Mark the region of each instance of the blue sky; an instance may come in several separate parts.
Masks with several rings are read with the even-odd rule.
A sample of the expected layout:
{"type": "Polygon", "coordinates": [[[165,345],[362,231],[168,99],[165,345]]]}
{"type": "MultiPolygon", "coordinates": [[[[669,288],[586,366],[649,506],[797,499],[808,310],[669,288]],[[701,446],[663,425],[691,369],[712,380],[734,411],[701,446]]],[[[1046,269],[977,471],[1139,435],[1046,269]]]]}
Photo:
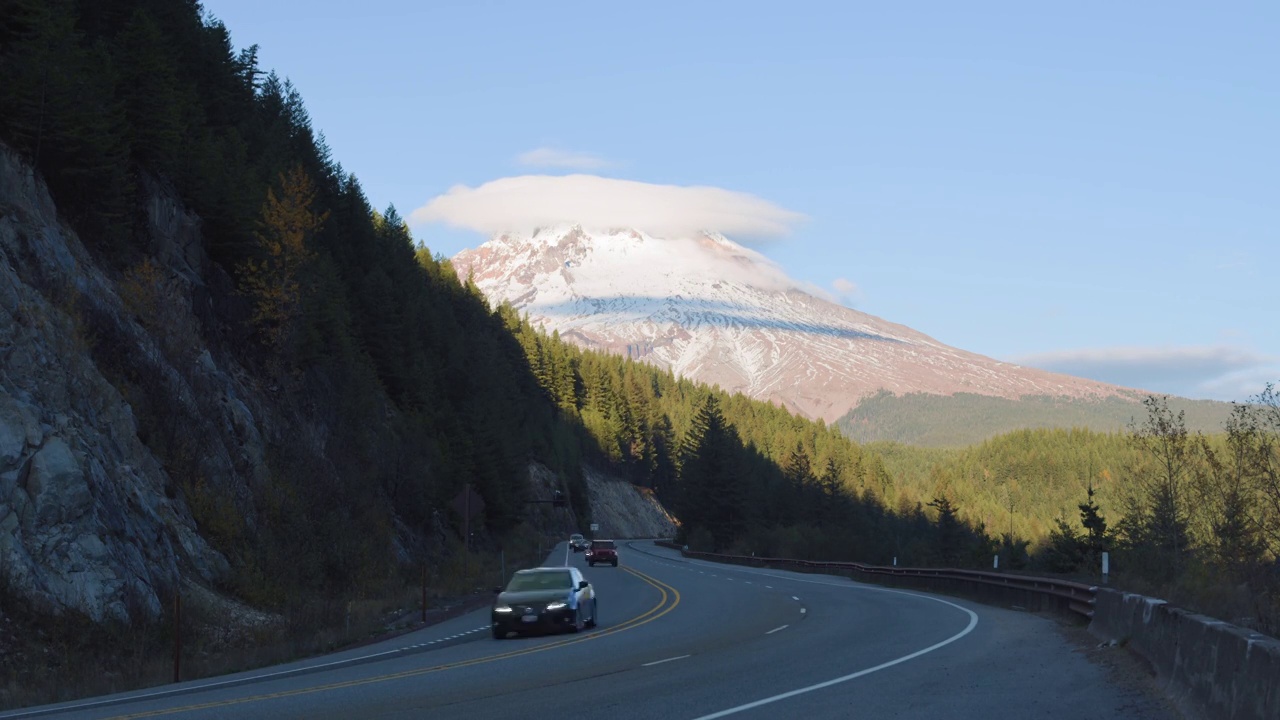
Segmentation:
{"type": "MultiPolygon", "coordinates": [[[[394,204],[406,216],[457,184],[473,187],[512,176],[581,172],[646,183],[714,187],[750,195],[802,216],[784,237],[754,243],[795,278],[827,288],[860,310],[914,327],[952,345],[995,357],[1190,397],[1241,399],[1280,379],[1280,287],[1276,271],[1280,233],[1280,2],[962,3],[671,2],[621,3],[368,0],[358,3],[314,0],[305,4],[205,0],[204,7],[227,24],[238,47],[258,43],[261,63],[294,81],[339,161],[358,176],[375,206],[394,204]]],[[[424,221],[413,226],[416,236],[447,256],[484,241],[480,233],[424,221]]]]}

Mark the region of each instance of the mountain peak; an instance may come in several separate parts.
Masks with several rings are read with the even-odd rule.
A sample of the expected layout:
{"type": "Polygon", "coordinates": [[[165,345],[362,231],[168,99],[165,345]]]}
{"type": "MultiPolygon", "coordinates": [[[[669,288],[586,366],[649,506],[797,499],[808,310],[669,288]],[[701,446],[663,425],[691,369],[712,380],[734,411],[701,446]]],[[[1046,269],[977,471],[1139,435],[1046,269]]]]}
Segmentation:
{"type": "Polygon", "coordinates": [[[774,261],[717,233],[703,232],[684,237],[657,237],[633,228],[588,229],[579,224],[562,223],[527,232],[500,233],[474,250],[465,250],[453,259],[461,278],[470,275],[492,302],[509,301],[537,324],[579,345],[628,355],[695,379],[782,405],[803,415],[833,422],[866,397],[882,389],[897,393],[919,392],[946,395],[962,392],[1013,398],[1025,395],[1100,397],[1122,393],[1114,386],[1009,364],[949,347],[913,329],[836,304],[788,277],[774,261]]]}

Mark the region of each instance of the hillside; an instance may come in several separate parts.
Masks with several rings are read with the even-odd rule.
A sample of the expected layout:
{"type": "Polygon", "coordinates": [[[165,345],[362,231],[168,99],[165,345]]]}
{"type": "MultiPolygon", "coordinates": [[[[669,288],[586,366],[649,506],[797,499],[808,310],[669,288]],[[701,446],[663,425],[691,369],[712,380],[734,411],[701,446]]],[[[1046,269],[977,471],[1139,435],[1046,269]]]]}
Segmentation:
{"type": "Polygon", "coordinates": [[[318,606],[359,593],[392,592],[415,567],[444,568],[460,543],[462,520],[452,501],[468,482],[484,497],[484,512],[471,522],[477,551],[520,528],[531,491],[524,473],[530,459],[548,466],[578,517],[590,517],[580,458],[598,451],[576,422],[563,417],[540,386],[507,328],[449,267],[414,242],[393,209],[374,213],[355,178],[331,158],[290,83],[257,67],[254,48],[235,53],[226,27],[200,15],[197,4],[55,2],[10,3],[0,22],[0,284],[4,362],[0,366],[0,570],[6,602],[28,602],[37,612],[82,614],[97,621],[156,622],[187,579],[273,611],[318,606]]]}
{"type": "MultiPolygon", "coordinates": [[[[1141,420],[1144,410],[1135,400],[1137,395],[1083,399],[1038,395],[1013,399],[964,393],[947,396],[921,393],[898,395],[883,391],[861,400],[857,406],[835,423],[850,438],[863,444],[884,441],[931,447],[958,447],[978,443],[1002,434],[1024,429],[1047,428],[1069,429],[1082,428],[1101,433],[1123,432],[1135,419],[1141,420]]],[[[1218,433],[1231,412],[1231,403],[1170,398],[1171,406],[1186,413],[1186,425],[1193,432],[1218,433]]]]}

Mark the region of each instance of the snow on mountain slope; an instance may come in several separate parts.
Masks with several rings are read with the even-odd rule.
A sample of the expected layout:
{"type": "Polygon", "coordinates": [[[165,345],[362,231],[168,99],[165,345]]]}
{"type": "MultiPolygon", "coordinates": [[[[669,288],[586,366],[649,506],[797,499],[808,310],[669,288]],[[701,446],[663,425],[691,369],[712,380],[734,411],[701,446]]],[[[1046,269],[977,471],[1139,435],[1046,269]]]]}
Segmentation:
{"type": "Polygon", "coordinates": [[[959,392],[1014,398],[1026,395],[1097,397],[1126,394],[1123,388],[1015,365],[949,347],[915,330],[833,303],[802,287],[764,256],[711,232],[687,238],[658,238],[630,228],[588,232],[578,225],[560,225],[526,233],[502,233],[475,249],[461,252],[452,260],[461,278],[470,276],[492,302],[510,301],[536,324],[582,346],[608,350],[671,369],[677,374],[776,403],[809,417],[834,421],[869,395],[883,388],[898,394],[916,392],[948,395],[959,392]]]}

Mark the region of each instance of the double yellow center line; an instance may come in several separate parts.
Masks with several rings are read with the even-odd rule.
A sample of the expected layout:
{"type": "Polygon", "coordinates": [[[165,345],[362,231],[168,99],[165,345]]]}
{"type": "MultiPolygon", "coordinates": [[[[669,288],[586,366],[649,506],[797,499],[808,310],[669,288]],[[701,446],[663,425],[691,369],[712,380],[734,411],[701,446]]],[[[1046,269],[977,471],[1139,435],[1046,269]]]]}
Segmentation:
{"type": "Polygon", "coordinates": [[[593,641],[642,626],[658,619],[672,611],[680,603],[680,594],[676,589],[646,574],[628,567],[622,567],[624,571],[628,572],[657,589],[662,594],[659,602],[650,609],[615,626],[591,634],[558,641],[534,647],[505,652],[474,659],[409,670],[366,678],[332,683],[264,694],[115,716],[112,720],[127,720],[190,712],[354,687],[419,676],[543,652],[581,643],[593,641]]]}

